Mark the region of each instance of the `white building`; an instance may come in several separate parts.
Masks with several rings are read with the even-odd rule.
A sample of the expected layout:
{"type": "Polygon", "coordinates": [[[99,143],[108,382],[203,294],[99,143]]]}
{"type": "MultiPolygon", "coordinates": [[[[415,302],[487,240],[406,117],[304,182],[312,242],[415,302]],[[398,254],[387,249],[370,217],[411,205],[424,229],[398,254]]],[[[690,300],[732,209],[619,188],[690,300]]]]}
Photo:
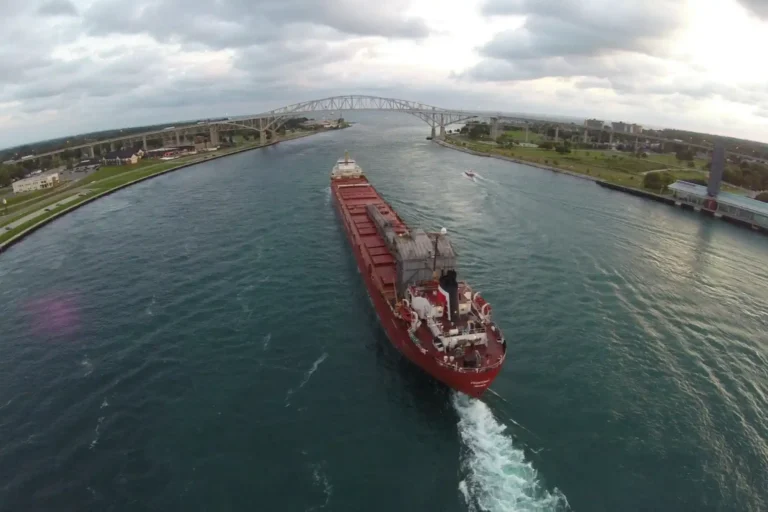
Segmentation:
{"type": "Polygon", "coordinates": [[[52,174],[40,175],[16,181],[12,184],[14,194],[15,193],[27,192],[52,188],[59,184],[59,173],[50,173],[52,174]]]}

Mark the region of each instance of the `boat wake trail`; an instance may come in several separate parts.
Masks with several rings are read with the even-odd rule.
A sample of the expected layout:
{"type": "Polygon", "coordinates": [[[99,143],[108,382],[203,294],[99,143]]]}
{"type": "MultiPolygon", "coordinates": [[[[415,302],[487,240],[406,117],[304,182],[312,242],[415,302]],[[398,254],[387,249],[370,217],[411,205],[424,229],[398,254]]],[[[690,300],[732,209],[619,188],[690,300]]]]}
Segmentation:
{"type": "Polygon", "coordinates": [[[459,418],[458,426],[462,445],[461,463],[463,479],[458,486],[471,512],[568,511],[569,507],[566,497],[556,489],[551,493],[544,489],[539,482],[536,470],[525,459],[523,451],[515,447],[511,436],[505,433],[506,426],[497,421],[489,407],[481,401],[455,392],[451,400],[459,418]]]}
{"type": "Polygon", "coordinates": [[[328,353],[324,353],[316,360],[315,360],[310,369],[306,372],[302,381],[297,388],[293,388],[288,391],[286,395],[285,401],[285,405],[287,408],[290,404],[290,399],[293,394],[305,386],[313,374],[318,368],[322,362],[326,360],[328,356],[328,353]]]}

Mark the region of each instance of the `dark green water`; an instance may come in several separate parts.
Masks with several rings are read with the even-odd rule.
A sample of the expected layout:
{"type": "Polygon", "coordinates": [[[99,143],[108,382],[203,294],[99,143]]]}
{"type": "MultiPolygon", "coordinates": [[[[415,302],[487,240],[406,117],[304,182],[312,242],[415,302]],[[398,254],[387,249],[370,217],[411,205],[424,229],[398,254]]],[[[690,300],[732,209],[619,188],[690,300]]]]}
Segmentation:
{"type": "Polygon", "coordinates": [[[768,509],[768,238],[715,220],[599,188],[590,182],[440,148],[425,141],[426,127],[405,117],[365,117],[352,129],[308,138],[203,164],[137,185],[85,207],[39,231],[0,257],[0,511],[264,510],[307,511],[515,511],[571,509],[581,511],[755,511],[768,509]],[[330,203],[328,173],[346,148],[357,158],[375,185],[410,223],[449,230],[461,254],[462,274],[489,299],[510,343],[510,356],[491,393],[481,403],[452,395],[403,361],[390,347],[379,328],[330,203]],[[474,183],[460,175],[470,166],[483,176],[474,183]]]}

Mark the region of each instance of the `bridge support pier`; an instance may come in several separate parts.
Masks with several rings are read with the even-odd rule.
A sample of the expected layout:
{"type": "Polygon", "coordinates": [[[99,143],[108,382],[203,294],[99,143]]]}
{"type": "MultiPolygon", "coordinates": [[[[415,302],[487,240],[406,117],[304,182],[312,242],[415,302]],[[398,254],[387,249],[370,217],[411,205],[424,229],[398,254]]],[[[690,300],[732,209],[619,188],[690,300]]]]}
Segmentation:
{"type": "Polygon", "coordinates": [[[259,126],[260,144],[264,145],[265,144],[267,143],[266,130],[264,124],[265,126],[265,120],[261,118],[257,121],[259,121],[259,126]]]}
{"type": "Polygon", "coordinates": [[[588,132],[586,129],[583,134],[583,143],[587,143],[588,141],[588,132]]]}
{"type": "Polygon", "coordinates": [[[175,132],[176,145],[177,147],[181,145],[180,133],[178,132],[179,131],[175,132]]]}
{"type": "Polygon", "coordinates": [[[211,145],[214,146],[218,146],[219,144],[219,136],[218,127],[214,126],[211,126],[209,130],[209,140],[211,145]]]}
{"type": "Polygon", "coordinates": [[[436,128],[435,124],[432,124],[431,127],[431,137],[434,139],[436,136],[436,128]]]}
{"type": "Polygon", "coordinates": [[[527,122],[525,127],[526,129],[525,138],[525,142],[528,143],[529,141],[529,125],[527,122]]]}
{"type": "Polygon", "coordinates": [[[491,121],[490,128],[490,138],[495,142],[499,135],[499,133],[498,118],[494,117],[491,117],[490,120],[491,121]]]}
{"type": "Polygon", "coordinates": [[[446,130],[444,125],[440,125],[440,129],[439,134],[440,139],[445,139],[446,137],[446,130]]]}
{"type": "Polygon", "coordinates": [[[142,147],[145,153],[146,152],[148,151],[147,142],[146,136],[143,136],[142,139],[142,147]]]}
{"type": "Polygon", "coordinates": [[[614,133],[612,129],[609,133],[609,144],[613,144],[613,137],[614,133]]]}
{"type": "Polygon", "coordinates": [[[554,142],[557,143],[559,139],[559,126],[558,128],[556,125],[555,130],[554,142]]]}

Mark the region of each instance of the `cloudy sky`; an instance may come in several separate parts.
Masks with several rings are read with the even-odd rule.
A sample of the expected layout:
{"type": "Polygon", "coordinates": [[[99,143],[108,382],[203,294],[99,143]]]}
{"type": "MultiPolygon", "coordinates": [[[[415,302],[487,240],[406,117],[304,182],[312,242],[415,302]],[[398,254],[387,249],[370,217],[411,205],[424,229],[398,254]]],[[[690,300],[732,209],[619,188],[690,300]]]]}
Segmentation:
{"type": "Polygon", "coordinates": [[[372,94],[413,100],[444,107],[587,116],[690,129],[768,141],[768,0],[106,0],[0,0],[0,147],[86,131],[201,117],[255,113],[300,101],[340,94],[372,94]]]}

